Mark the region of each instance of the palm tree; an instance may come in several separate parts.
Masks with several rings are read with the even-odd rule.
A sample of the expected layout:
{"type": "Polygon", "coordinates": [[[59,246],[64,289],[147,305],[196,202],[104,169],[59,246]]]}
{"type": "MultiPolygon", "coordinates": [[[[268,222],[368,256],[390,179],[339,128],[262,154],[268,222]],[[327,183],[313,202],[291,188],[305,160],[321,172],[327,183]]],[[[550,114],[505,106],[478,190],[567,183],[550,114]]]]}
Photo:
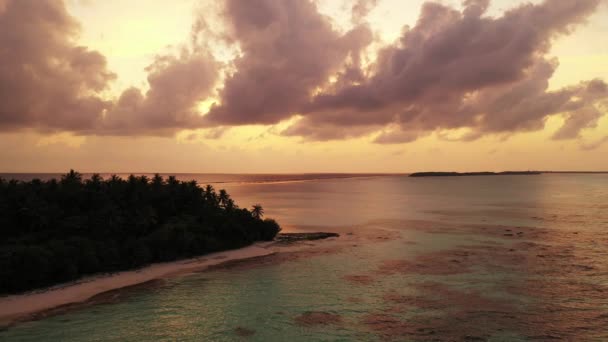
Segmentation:
{"type": "Polygon", "coordinates": [[[230,196],[225,189],[220,189],[218,198],[220,205],[222,205],[225,209],[230,199],[230,196]]]}
{"type": "Polygon", "coordinates": [[[214,193],[215,190],[214,190],[213,186],[208,184],[205,188],[205,192],[209,195],[213,193],[214,193]]]}
{"type": "Polygon", "coordinates": [[[63,184],[80,184],[82,181],[82,176],[80,173],[76,172],[72,169],[67,174],[63,175],[61,180],[63,184]]]}
{"type": "Polygon", "coordinates": [[[127,181],[130,185],[134,187],[137,183],[138,182],[138,178],[134,175],[132,174],[128,176],[127,181]]]}
{"type": "Polygon", "coordinates": [[[149,183],[150,179],[145,175],[140,175],[142,176],[138,177],[139,182],[143,185],[147,185],[149,183]]]}
{"type": "Polygon", "coordinates": [[[97,173],[95,173],[91,176],[90,181],[91,183],[96,184],[96,185],[101,183],[103,180],[103,178],[97,173]]]}
{"type": "Polygon", "coordinates": [[[101,187],[103,183],[103,178],[98,174],[96,173],[91,176],[90,180],[87,180],[86,182],[87,186],[96,191],[98,191],[101,187]]]}
{"type": "Polygon", "coordinates": [[[167,184],[171,187],[175,188],[176,187],[179,185],[179,182],[175,176],[169,176],[167,180],[167,184]]]}
{"type": "Polygon", "coordinates": [[[251,215],[256,219],[261,219],[264,215],[264,210],[260,204],[256,204],[252,206],[251,215]]]}
{"type": "Polygon", "coordinates": [[[158,187],[162,186],[164,182],[163,178],[160,174],[156,173],[152,179],[152,184],[158,187]]]}
{"type": "Polygon", "coordinates": [[[214,186],[208,185],[205,188],[205,193],[204,197],[206,201],[211,202],[212,205],[217,205],[217,196],[213,187],[214,186]]]}

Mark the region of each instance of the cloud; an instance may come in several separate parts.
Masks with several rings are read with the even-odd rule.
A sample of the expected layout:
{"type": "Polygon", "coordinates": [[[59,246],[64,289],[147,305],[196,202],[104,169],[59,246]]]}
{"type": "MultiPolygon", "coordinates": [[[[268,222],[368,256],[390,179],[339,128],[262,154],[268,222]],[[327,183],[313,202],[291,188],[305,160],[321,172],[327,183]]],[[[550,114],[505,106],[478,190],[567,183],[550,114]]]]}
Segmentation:
{"type": "MultiPolygon", "coordinates": [[[[316,125],[313,123],[309,122],[308,118],[301,118],[294,124],[280,131],[279,134],[285,136],[303,137],[307,140],[312,141],[326,141],[361,137],[371,133],[368,127],[351,127],[340,125],[316,125]]],[[[377,126],[379,129],[381,126],[377,126]]]]}
{"type": "Polygon", "coordinates": [[[348,58],[356,62],[360,50],[371,42],[372,34],[367,26],[358,26],[342,35],[334,29],[330,19],[319,13],[314,3],[307,0],[279,1],[269,0],[253,0],[247,1],[227,0],[224,14],[230,37],[240,45],[241,55],[233,63],[236,71],[226,79],[220,95],[220,105],[213,106],[206,118],[210,125],[273,124],[293,115],[303,108],[315,90],[326,85],[330,76],[339,71],[348,58]]]}
{"type": "Polygon", "coordinates": [[[230,128],[222,127],[216,127],[218,128],[214,128],[210,129],[203,134],[204,139],[219,139],[223,137],[229,129],[230,128]]]}
{"type": "Polygon", "coordinates": [[[599,101],[608,98],[608,93],[605,82],[598,80],[586,81],[554,91],[548,91],[549,80],[557,66],[556,61],[538,60],[534,66],[529,69],[526,77],[521,80],[502,87],[481,91],[475,96],[467,100],[460,113],[467,115],[477,115],[474,127],[478,132],[483,133],[517,132],[538,130],[543,128],[546,120],[549,116],[567,113],[568,117],[564,126],[554,135],[554,139],[569,139],[577,137],[581,129],[592,127],[602,114],[597,111],[594,106],[599,101]]]}
{"type": "MultiPolygon", "coordinates": [[[[591,114],[594,103],[608,97],[605,82],[595,80],[549,92],[549,82],[558,64],[556,60],[546,58],[553,40],[560,35],[568,34],[598,7],[599,0],[568,2],[557,0],[547,0],[538,5],[526,4],[508,11],[496,18],[483,16],[489,1],[467,0],[462,11],[438,3],[426,2],[415,26],[405,30],[397,43],[383,48],[368,73],[368,78],[318,95],[300,112],[312,128],[325,125],[368,126],[370,130],[379,125],[401,125],[406,133],[399,136],[382,134],[376,141],[384,143],[413,141],[414,133],[470,127],[472,136],[543,129],[547,116],[565,113],[571,118],[557,137],[576,137],[580,129],[593,126],[598,116],[591,114]]],[[[299,131],[306,132],[301,126],[299,131]]]]}
{"type": "Polygon", "coordinates": [[[6,9],[8,5],[8,1],[10,0],[0,0],[0,14],[2,14],[6,9]]]}
{"type": "Polygon", "coordinates": [[[360,24],[373,8],[378,4],[378,0],[355,0],[351,7],[351,19],[352,23],[356,24],[360,24]]]}
{"type": "Polygon", "coordinates": [[[570,110],[562,127],[551,137],[556,140],[571,139],[580,137],[580,132],[584,129],[597,127],[597,123],[604,113],[598,107],[593,105],[595,102],[607,103],[606,99],[608,96],[608,86],[602,80],[596,80],[580,85],[577,90],[571,103],[571,108],[565,108],[570,110]]]}
{"type": "Polygon", "coordinates": [[[0,66],[0,132],[26,128],[32,128],[47,132],[69,130],[73,131],[91,129],[101,120],[102,112],[112,105],[99,95],[116,76],[106,69],[106,60],[104,56],[74,43],[80,30],[80,26],[67,12],[61,1],[13,0],[0,3],[0,54],[2,62],[0,66]]]}
{"type": "Polygon", "coordinates": [[[225,0],[220,16],[210,21],[200,13],[186,42],[177,52],[158,55],[147,69],[149,89],[127,88],[115,100],[104,97],[105,91],[115,75],[107,69],[104,55],[76,44],[80,26],[67,12],[62,1],[0,0],[0,52],[5,62],[0,65],[0,131],[32,129],[42,132],[68,131],[80,135],[172,135],[181,130],[219,127],[210,137],[220,137],[224,127],[254,124],[275,124],[299,116],[298,120],[278,134],[302,137],[307,140],[329,140],[371,136],[380,144],[398,144],[410,142],[435,132],[464,128],[468,133],[457,139],[468,141],[490,134],[510,135],[515,132],[541,130],[550,116],[561,115],[565,118],[563,126],[553,135],[553,139],[579,138],[582,130],[595,127],[606,108],[598,104],[608,102],[608,85],[602,80],[591,80],[554,90],[549,90],[549,82],[559,62],[547,56],[556,38],[570,33],[597,9],[600,0],[546,0],[538,4],[524,4],[495,17],[485,16],[490,0],[464,0],[462,10],[434,2],[425,2],[415,26],[404,28],[398,40],[380,49],[371,61],[361,61],[373,39],[373,32],[364,19],[378,0],[353,0],[351,11],[353,28],[341,32],[328,16],[320,14],[313,0],[225,0]],[[223,44],[234,59],[220,63],[213,55],[214,49],[205,40],[223,44]],[[198,105],[211,103],[217,96],[217,100],[203,116],[198,105]]]}
{"type": "Polygon", "coordinates": [[[219,66],[210,54],[196,45],[183,47],[178,55],[159,55],[147,68],[149,89],[144,95],[138,88],[130,88],[124,91],[116,101],[104,99],[101,95],[116,75],[107,70],[105,57],[97,51],[91,51],[75,43],[81,27],[67,12],[62,1],[4,0],[0,16],[0,50],[3,62],[0,66],[0,130],[33,129],[44,132],[68,131],[85,135],[170,135],[181,129],[202,127],[202,120],[197,108],[198,102],[208,97],[212,91],[218,76],[219,66]]]}
{"type": "Polygon", "coordinates": [[[598,148],[603,145],[603,144],[608,143],[608,136],[604,136],[604,137],[600,139],[589,143],[585,143],[581,144],[580,148],[583,150],[588,151],[594,150],[598,148]]]}
{"type": "Polygon", "coordinates": [[[179,57],[170,55],[166,56],[158,56],[152,64],[146,68],[148,76],[149,89],[144,96],[138,88],[131,88],[124,91],[118,100],[107,113],[102,125],[94,133],[112,135],[170,135],[182,129],[192,129],[202,127],[203,122],[197,106],[200,101],[205,99],[210,95],[217,80],[219,67],[211,55],[203,51],[191,51],[184,48],[179,57]]]}
{"type": "Polygon", "coordinates": [[[416,140],[422,136],[425,133],[414,130],[404,130],[403,127],[396,127],[396,128],[384,130],[374,139],[374,142],[380,144],[400,144],[412,142],[416,140]]]}

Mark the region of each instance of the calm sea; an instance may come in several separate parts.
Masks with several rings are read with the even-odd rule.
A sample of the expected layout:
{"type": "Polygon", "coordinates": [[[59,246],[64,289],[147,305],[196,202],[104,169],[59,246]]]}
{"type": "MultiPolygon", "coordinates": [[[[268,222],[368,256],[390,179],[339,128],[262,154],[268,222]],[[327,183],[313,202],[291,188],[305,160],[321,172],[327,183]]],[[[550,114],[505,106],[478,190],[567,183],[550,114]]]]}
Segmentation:
{"type": "MultiPolygon", "coordinates": [[[[237,175],[183,174],[176,177],[226,189],[242,208],[261,203],[268,217],[276,218],[287,230],[337,231],[343,234],[337,242],[314,242],[308,251],[287,253],[204,272],[172,278],[154,285],[121,293],[116,300],[21,324],[0,333],[1,341],[300,341],[373,340],[420,341],[434,340],[503,341],[552,340],[608,341],[608,174],[546,174],[542,175],[439,178],[411,178],[401,175],[353,175],[349,174],[291,175],[237,175]]],[[[22,179],[31,179],[33,175],[18,175],[22,179]]],[[[54,175],[34,175],[40,179],[54,175]]]]}

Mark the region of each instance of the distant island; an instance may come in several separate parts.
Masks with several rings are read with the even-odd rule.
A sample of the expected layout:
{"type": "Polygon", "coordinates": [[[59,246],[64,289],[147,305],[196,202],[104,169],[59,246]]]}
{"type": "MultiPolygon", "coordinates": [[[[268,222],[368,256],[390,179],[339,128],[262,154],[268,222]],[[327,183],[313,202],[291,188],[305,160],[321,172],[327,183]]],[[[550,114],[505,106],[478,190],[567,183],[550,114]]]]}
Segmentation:
{"type": "Polygon", "coordinates": [[[96,174],[85,180],[82,175],[72,170],[60,179],[21,181],[0,179],[0,294],[16,293],[70,281],[89,274],[121,271],[141,267],[150,263],[172,261],[247,246],[256,241],[272,241],[282,228],[273,219],[263,219],[264,210],[260,205],[254,205],[251,209],[239,208],[225,190],[216,191],[211,185],[202,187],[194,181],[182,182],[171,176],[165,179],[158,174],[153,177],[131,175],[126,179],[115,176],[105,179],[96,174]]]}
{"type": "Polygon", "coordinates": [[[446,177],[469,176],[488,176],[511,175],[539,175],[543,172],[535,171],[506,171],[504,172],[462,172],[464,173],[456,172],[419,172],[410,174],[409,177],[446,177]]]}

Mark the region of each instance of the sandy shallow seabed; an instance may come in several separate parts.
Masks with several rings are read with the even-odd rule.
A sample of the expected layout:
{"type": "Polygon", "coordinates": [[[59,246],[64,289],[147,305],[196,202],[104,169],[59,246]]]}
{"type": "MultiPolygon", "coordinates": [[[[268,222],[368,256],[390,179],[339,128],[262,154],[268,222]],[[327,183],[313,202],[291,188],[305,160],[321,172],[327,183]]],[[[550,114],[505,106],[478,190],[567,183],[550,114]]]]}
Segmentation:
{"type": "Polygon", "coordinates": [[[314,247],[333,248],[350,243],[355,237],[342,235],[342,237],[313,241],[299,241],[294,243],[284,244],[273,242],[259,242],[244,248],[208,254],[199,257],[171,262],[153,264],[140,269],[107,274],[96,275],[87,277],[71,282],[22,294],[0,297],[0,327],[7,327],[22,321],[43,318],[49,314],[53,314],[53,310],[62,311],[69,310],[71,306],[80,303],[86,306],[86,303],[113,291],[133,287],[161,279],[188,273],[203,271],[210,268],[221,267],[226,264],[269,256],[278,253],[292,254],[306,250],[314,250],[314,247]]]}

